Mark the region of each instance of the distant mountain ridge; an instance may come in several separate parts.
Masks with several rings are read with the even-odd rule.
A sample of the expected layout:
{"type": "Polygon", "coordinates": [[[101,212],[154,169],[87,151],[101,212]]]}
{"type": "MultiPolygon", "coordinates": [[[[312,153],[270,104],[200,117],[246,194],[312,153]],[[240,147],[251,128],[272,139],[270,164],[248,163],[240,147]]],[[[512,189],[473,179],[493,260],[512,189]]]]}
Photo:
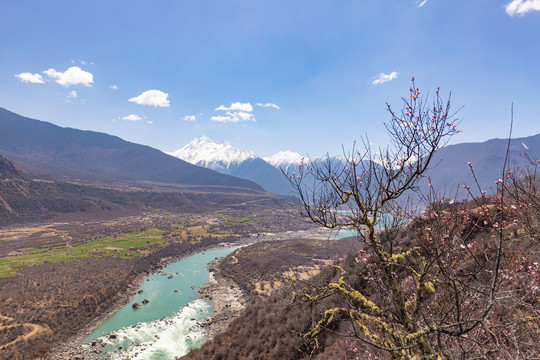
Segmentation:
{"type": "Polygon", "coordinates": [[[0,107],[0,153],[16,163],[23,171],[57,180],[71,180],[94,181],[109,183],[134,183],[152,185],[172,184],[202,190],[232,192],[250,192],[263,190],[260,186],[251,181],[226,175],[207,169],[195,166],[150,147],[129,142],[117,137],[102,133],[60,127],[47,122],[27,118],[0,107]]]}
{"type": "MultiPolygon", "coordinates": [[[[93,182],[113,184],[134,184],[145,187],[166,187],[170,185],[174,188],[216,192],[258,192],[264,189],[281,194],[291,194],[292,188],[279,169],[292,172],[302,158],[299,153],[284,151],[263,159],[251,151],[236,149],[227,142],[219,143],[204,136],[191,142],[179,150],[168,155],[156,149],[124,141],[118,137],[96,132],[64,128],[45,122],[23,117],[0,107],[0,154],[15,162],[19,168],[26,172],[50,179],[65,181],[93,182]]],[[[495,182],[500,177],[507,144],[507,139],[492,139],[481,143],[466,143],[446,146],[436,153],[433,164],[438,164],[429,174],[433,184],[440,193],[452,194],[458,184],[475,185],[468,163],[470,162],[482,189],[487,190],[494,188],[495,182]]],[[[525,162],[519,154],[527,153],[534,159],[540,158],[540,134],[534,136],[512,139],[511,144],[511,163],[520,166],[525,162]]],[[[13,171],[9,165],[3,164],[5,168],[0,168],[0,174],[13,171]]],[[[304,162],[321,163],[322,158],[306,158],[304,162]]],[[[339,164],[340,156],[329,159],[332,163],[339,164]]]]}
{"type": "MultiPolygon", "coordinates": [[[[507,149],[508,139],[491,139],[484,142],[472,143],[464,143],[446,146],[438,151],[433,159],[433,163],[438,165],[429,173],[434,187],[439,191],[449,194],[457,188],[458,184],[470,186],[473,191],[478,192],[471,170],[470,163],[482,190],[488,191],[495,188],[495,182],[502,177],[502,170],[507,149]]],[[[525,164],[524,154],[526,154],[535,160],[540,158],[540,134],[532,136],[512,139],[510,143],[510,168],[517,166],[522,168],[525,164]]]]}
{"type": "MultiPolygon", "coordinates": [[[[508,139],[491,139],[484,142],[449,145],[437,151],[432,162],[433,169],[428,174],[434,187],[438,193],[449,195],[455,193],[458,186],[466,185],[470,186],[474,194],[479,195],[469,164],[470,161],[481,189],[488,191],[495,189],[495,181],[500,178],[505,156],[508,139]]],[[[238,154],[242,154],[251,161],[254,161],[254,153],[246,150],[241,151],[235,149],[228,143],[220,143],[214,142],[206,137],[195,139],[189,144],[197,144],[203,147],[205,143],[213,143],[213,149],[222,149],[221,160],[215,157],[210,161],[199,160],[198,165],[208,166],[233,175],[250,179],[257,182],[270,191],[285,193],[290,193],[291,188],[287,181],[283,184],[283,190],[272,188],[265,185],[266,173],[260,178],[255,178],[253,174],[257,173],[260,177],[262,171],[250,167],[247,160],[243,160],[238,154]],[[243,171],[238,171],[238,164],[242,164],[243,171]],[[231,153],[224,154],[232,149],[231,153]]],[[[510,166],[524,167],[525,162],[523,155],[527,153],[531,158],[536,159],[540,158],[540,134],[532,136],[512,139],[510,149],[510,166]]],[[[303,158],[300,154],[289,151],[283,151],[263,159],[269,164],[286,172],[292,172],[303,158]]],[[[321,165],[328,160],[324,157],[319,158],[304,158],[305,164],[321,165]]],[[[336,156],[328,158],[333,167],[343,165],[344,156],[336,156]]],[[[200,159],[204,159],[209,149],[191,147],[191,150],[197,152],[200,159]]],[[[420,182],[419,186],[425,191],[429,188],[426,180],[420,182]]],[[[282,178],[284,178],[283,174],[279,171],[282,178]]],[[[467,195],[463,193],[461,197],[467,195]]]]}

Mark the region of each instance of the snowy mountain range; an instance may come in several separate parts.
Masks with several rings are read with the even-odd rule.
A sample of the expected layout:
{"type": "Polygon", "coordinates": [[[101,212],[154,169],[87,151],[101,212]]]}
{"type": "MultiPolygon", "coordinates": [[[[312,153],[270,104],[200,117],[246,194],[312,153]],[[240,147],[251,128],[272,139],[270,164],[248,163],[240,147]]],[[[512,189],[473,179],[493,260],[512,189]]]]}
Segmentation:
{"type": "Polygon", "coordinates": [[[193,164],[208,168],[226,174],[251,180],[257,183],[267,190],[273,192],[281,194],[290,194],[292,189],[285,177],[280,170],[281,167],[286,171],[292,165],[296,165],[301,161],[302,157],[300,154],[289,151],[284,151],[263,159],[251,151],[234,148],[229,142],[217,142],[204,135],[202,137],[193,139],[186,145],[180,149],[168,154],[193,164]]]}
{"type": "MultiPolygon", "coordinates": [[[[291,194],[292,188],[286,178],[281,171],[292,172],[302,159],[302,155],[289,151],[282,151],[268,157],[262,158],[251,151],[237,149],[227,142],[216,142],[205,136],[193,139],[190,143],[178,150],[169,154],[193,164],[212,169],[222,173],[250,180],[262,186],[265,190],[281,194],[291,194]]],[[[437,152],[433,162],[438,165],[428,174],[435,185],[443,192],[450,192],[458,184],[472,184],[476,181],[472,177],[469,164],[473,164],[476,171],[477,179],[482,188],[490,189],[494,180],[500,177],[499,173],[505,158],[506,145],[507,139],[492,139],[481,143],[466,143],[447,146],[437,152]]],[[[521,153],[526,152],[534,159],[540,158],[540,134],[534,136],[513,139],[510,151],[513,161],[518,165],[523,166],[523,157],[521,153]]],[[[335,165],[343,164],[343,156],[336,156],[328,159],[322,158],[307,158],[303,161],[317,164],[328,161],[335,165]]],[[[428,183],[420,182],[419,187],[427,187],[428,183]]]]}

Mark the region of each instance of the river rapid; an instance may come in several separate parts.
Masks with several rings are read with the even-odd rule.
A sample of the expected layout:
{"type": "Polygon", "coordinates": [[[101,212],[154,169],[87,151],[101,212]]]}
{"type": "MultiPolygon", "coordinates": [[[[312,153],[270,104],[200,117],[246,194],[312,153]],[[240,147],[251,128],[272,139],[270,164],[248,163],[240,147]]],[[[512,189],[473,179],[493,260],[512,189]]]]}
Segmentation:
{"type": "Polygon", "coordinates": [[[200,347],[206,341],[206,333],[199,325],[213,313],[211,301],[197,299],[197,290],[209,279],[208,263],[216,258],[226,256],[240,246],[233,246],[211,250],[196,254],[172,263],[165,267],[158,273],[149,275],[144,279],[138,292],[131,301],[102,323],[87,336],[82,346],[99,351],[99,356],[115,359],[147,359],[158,360],[174,359],[187,353],[192,349],[200,347]],[[133,308],[134,303],[141,304],[140,309],[133,308]]]}

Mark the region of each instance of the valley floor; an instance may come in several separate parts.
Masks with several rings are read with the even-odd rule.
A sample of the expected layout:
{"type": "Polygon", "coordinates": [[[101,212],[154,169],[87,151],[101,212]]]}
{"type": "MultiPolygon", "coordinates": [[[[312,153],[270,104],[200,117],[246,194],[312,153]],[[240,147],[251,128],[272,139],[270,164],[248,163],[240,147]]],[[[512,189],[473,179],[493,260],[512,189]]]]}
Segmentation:
{"type": "MultiPolygon", "coordinates": [[[[0,359],[65,358],[83,358],[73,346],[94,326],[120,307],[128,302],[144,276],[179,258],[212,248],[232,244],[245,244],[277,237],[276,230],[305,228],[305,225],[286,220],[275,221],[274,215],[256,213],[254,222],[242,212],[236,211],[232,214],[222,212],[208,215],[177,215],[166,213],[155,213],[105,221],[70,222],[17,226],[0,229],[0,316],[0,344],[2,348],[0,359]],[[57,344],[67,344],[51,358],[50,350],[57,344]],[[245,236],[246,232],[257,234],[252,236],[245,236]]],[[[227,311],[239,308],[231,303],[216,302],[218,311],[220,306],[227,311]]],[[[285,232],[281,238],[288,238],[298,236],[296,232],[285,232]]],[[[228,283],[220,289],[230,291],[232,286],[228,283]]]]}
{"type": "MultiPolygon", "coordinates": [[[[42,358],[61,359],[92,358],[81,352],[77,344],[93,327],[129,301],[138,287],[143,276],[156,271],[172,261],[212,248],[237,244],[244,245],[272,240],[295,239],[299,237],[329,239],[329,233],[306,229],[306,225],[273,210],[263,213],[248,214],[244,211],[221,212],[204,215],[173,214],[156,212],[116,219],[89,221],[78,221],[6,227],[0,230],[0,325],[0,359],[23,359],[42,358]]],[[[225,328],[247,302],[252,301],[253,294],[240,277],[224,274],[220,265],[214,262],[211,281],[201,292],[201,298],[210,297],[214,300],[215,316],[205,323],[211,337],[225,328]]]]}

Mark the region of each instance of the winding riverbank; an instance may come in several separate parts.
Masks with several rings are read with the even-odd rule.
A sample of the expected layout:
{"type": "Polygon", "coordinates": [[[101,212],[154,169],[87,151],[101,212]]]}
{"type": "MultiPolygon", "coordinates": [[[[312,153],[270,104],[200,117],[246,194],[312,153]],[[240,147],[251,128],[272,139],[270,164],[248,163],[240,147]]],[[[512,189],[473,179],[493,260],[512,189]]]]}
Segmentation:
{"type": "Polygon", "coordinates": [[[49,355],[50,359],[60,360],[77,359],[95,359],[99,358],[103,359],[101,348],[90,348],[81,346],[81,342],[95,329],[122,308],[131,302],[137,294],[137,292],[144,283],[144,279],[151,275],[159,274],[164,267],[176,262],[190,257],[191,256],[226,247],[235,246],[246,243],[246,239],[240,239],[239,241],[228,243],[224,243],[217,246],[213,245],[201,248],[171,257],[167,257],[160,259],[159,263],[153,266],[153,271],[148,273],[140,273],[127,287],[118,300],[105,311],[95,317],[80,331],[75,334],[63,343],[55,347],[49,355]]]}
{"type": "MultiPolygon", "coordinates": [[[[220,259],[217,259],[209,265],[211,271],[209,281],[199,290],[199,298],[212,300],[214,312],[212,316],[201,324],[202,328],[208,333],[209,339],[224,330],[233,319],[237,317],[246,304],[245,296],[237,285],[231,280],[221,275],[217,270],[220,259]]],[[[117,302],[106,311],[93,318],[86,327],[59,346],[50,354],[50,358],[62,360],[73,359],[103,359],[101,347],[83,347],[79,344],[92,330],[133,299],[141,285],[147,273],[141,273],[131,282],[117,302]]],[[[290,231],[279,233],[268,233],[253,235],[230,243],[214,244],[171,257],[165,257],[159,260],[157,267],[153,266],[153,273],[157,273],[167,265],[195,254],[219,248],[240,245],[246,245],[268,240],[283,240],[301,237],[325,239],[329,238],[328,233],[315,230],[308,231],[290,231]]]]}

